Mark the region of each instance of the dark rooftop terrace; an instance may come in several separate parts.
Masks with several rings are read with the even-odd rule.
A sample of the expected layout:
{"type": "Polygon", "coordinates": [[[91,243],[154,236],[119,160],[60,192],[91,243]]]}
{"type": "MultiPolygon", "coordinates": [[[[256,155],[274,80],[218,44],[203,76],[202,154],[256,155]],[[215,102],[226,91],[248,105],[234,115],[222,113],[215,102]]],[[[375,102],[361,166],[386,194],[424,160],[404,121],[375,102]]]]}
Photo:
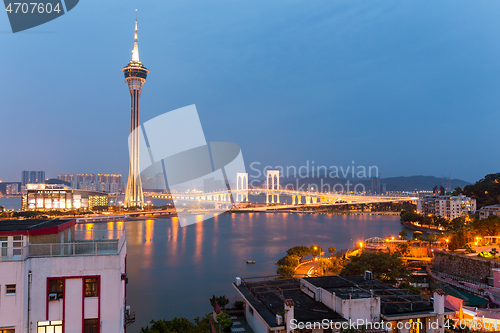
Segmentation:
{"type": "Polygon", "coordinates": [[[283,280],[273,280],[250,282],[243,280],[240,286],[233,285],[240,292],[262,317],[270,327],[284,326],[276,324],[276,315],[280,312],[284,310],[284,301],[291,298],[294,302],[294,316],[297,321],[306,323],[309,322],[319,322],[326,319],[336,322],[342,322],[346,321],[341,315],[330,309],[321,302],[317,302],[300,290],[300,284],[299,280],[293,279],[287,279],[283,280]]]}
{"type": "Polygon", "coordinates": [[[75,219],[20,219],[18,220],[0,220],[0,235],[12,235],[19,234],[17,235],[28,234],[33,235],[58,233],[59,232],[69,228],[77,223],[75,219]]]}
{"type": "Polygon", "coordinates": [[[381,313],[385,315],[420,312],[429,312],[434,310],[433,305],[430,300],[414,295],[403,289],[396,288],[383,282],[373,279],[367,280],[362,276],[347,277],[335,276],[330,276],[326,277],[317,277],[303,278],[307,281],[317,287],[320,287],[330,292],[335,293],[336,296],[343,299],[354,298],[365,298],[373,296],[381,298],[381,313]]]}

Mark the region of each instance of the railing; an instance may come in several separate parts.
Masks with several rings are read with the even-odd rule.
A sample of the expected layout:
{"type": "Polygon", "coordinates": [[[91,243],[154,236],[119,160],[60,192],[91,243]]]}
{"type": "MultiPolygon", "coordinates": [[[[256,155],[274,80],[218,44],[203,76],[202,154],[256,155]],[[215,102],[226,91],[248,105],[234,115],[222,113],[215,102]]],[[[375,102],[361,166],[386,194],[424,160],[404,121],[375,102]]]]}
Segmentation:
{"type": "Polygon", "coordinates": [[[124,326],[125,328],[129,326],[135,322],[135,312],[125,312],[124,319],[124,326]]]}
{"type": "Polygon", "coordinates": [[[119,254],[119,240],[112,240],[110,241],[84,241],[69,243],[32,244],[28,245],[28,257],[45,257],[68,256],[83,256],[88,255],[92,256],[99,255],[119,254]]]}
{"type": "Polygon", "coordinates": [[[0,261],[17,261],[26,260],[27,258],[48,257],[75,256],[91,256],[112,255],[116,255],[120,253],[125,243],[125,235],[123,234],[117,239],[110,239],[98,240],[94,239],[90,240],[77,240],[73,242],[65,243],[55,243],[29,244],[23,247],[0,247],[0,261]]]}
{"type": "Polygon", "coordinates": [[[491,287],[487,284],[479,282],[478,281],[466,278],[441,272],[436,271],[432,272],[437,275],[462,282],[465,282],[476,285],[482,288],[488,288],[491,287]]]}

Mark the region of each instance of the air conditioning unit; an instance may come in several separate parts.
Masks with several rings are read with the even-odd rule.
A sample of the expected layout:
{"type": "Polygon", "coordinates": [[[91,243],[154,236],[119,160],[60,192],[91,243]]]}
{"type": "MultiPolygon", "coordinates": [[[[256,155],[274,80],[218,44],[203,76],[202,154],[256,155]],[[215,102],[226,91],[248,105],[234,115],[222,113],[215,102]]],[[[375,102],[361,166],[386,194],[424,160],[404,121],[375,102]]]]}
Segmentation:
{"type": "Polygon", "coordinates": [[[130,316],[131,311],[130,310],[130,306],[126,306],[125,310],[125,314],[126,316],[130,316]]]}
{"type": "Polygon", "coordinates": [[[50,293],[48,297],[49,302],[50,301],[53,301],[58,299],[57,294],[58,293],[50,293]]]}

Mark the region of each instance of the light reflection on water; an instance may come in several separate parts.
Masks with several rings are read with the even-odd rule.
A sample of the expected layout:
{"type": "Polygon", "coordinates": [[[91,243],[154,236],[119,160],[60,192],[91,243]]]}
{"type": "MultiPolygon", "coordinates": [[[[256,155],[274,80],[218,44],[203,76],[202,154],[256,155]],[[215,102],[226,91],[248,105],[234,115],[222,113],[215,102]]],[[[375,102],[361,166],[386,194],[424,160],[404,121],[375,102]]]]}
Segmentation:
{"type": "MultiPolygon", "coordinates": [[[[191,318],[202,316],[210,311],[209,299],[213,294],[220,295],[234,296],[235,292],[231,285],[236,276],[246,277],[270,275],[275,273],[275,262],[286,254],[286,250],[292,246],[318,244],[326,250],[330,245],[340,249],[351,247],[353,243],[369,237],[396,235],[403,229],[398,216],[301,214],[287,213],[283,214],[261,213],[235,214],[228,213],[185,227],[180,227],[178,218],[151,220],[124,221],[77,225],[77,231],[85,240],[102,235],[115,238],[119,237],[121,230],[125,229],[127,236],[127,272],[129,279],[127,290],[128,303],[136,314],[136,323],[128,328],[129,333],[139,332],[141,327],[148,325],[151,319],[168,319],[181,316],[191,318]],[[246,260],[256,260],[256,265],[246,265],[246,260]]],[[[7,208],[20,209],[21,198],[2,198],[0,204],[7,208]]]]}
{"type": "MultiPolygon", "coordinates": [[[[235,292],[231,285],[236,276],[246,277],[272,275],[276,270],[275,262],[286,254],[286,250],[293,246],[318,244],[326,250],[330,245],[340,249],[351,247],[354,242],[370,237],[396,235],[403,229],[398,216],[342,215],[310,214],[271,214],[261,213],[239,214],[228,213],[185,227],[180,227],[178,219],[141,220],[121,222],[98,223],[76,226],[85,230],[95,232],[116,230],[125,227],[127,238],[127,270],[129,281],[127,288],[128,303],[136,314],[136,322],[126,330],[131,333],[139,332],[141,327],[148,325],[151,319],[170,319],[174,317],[185,317],[192,318],[204,315],[210,311],[209,298],[213,295],[235,296],[235,292]],[[246,260],[256,260],[256,265],[247,265],[246,260]]],[[[202,215],[196,218],[202,221],[202,215]]]]}

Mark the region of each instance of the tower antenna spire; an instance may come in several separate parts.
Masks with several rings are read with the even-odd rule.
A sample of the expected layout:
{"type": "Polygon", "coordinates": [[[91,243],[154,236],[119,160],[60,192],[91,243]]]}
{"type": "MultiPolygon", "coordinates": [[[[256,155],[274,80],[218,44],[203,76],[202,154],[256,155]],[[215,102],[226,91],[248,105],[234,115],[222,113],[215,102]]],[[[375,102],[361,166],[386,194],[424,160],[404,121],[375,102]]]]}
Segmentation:
{"type": "Polygon", "coordinates": [[[132,51],[132,61],[136,61],[139,62],[139,58],[138,41],[138,37],[137,18],[137,8],[136,10],[136,16],[135,25],[134,44],[134,48],[132,51]]]}
{"type": "Polygon", "coordinates": [[[131,119],[129,153],[130,158],[129,165],[129,172],[125,196],[125,207],[135,207],[144,208],[144,198],[140,174],[139,155],[140,138],[138,128],[140,129],[139,110],[139,101],[141,94],[143,85],[146,81],[149,71],[139,60],[137,25],[137,9],[136,12],[135,30],[134,43],[134,48],[132,52],[132,59],[123,70],[126,82],[128,86],[131,98],[131,119]]]}

